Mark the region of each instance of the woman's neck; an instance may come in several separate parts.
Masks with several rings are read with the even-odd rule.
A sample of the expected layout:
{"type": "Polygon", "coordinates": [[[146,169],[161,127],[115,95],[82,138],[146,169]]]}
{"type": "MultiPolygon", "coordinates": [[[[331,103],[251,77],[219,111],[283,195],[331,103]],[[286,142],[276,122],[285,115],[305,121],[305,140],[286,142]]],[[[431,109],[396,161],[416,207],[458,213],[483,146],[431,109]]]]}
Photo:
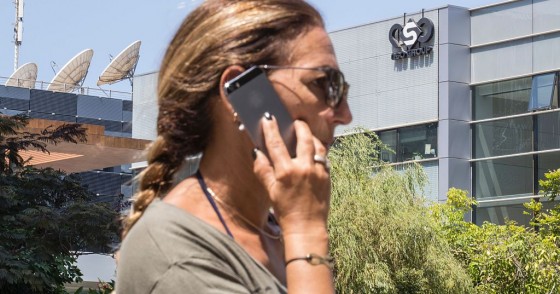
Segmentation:
{"type": "MultiPolygon", "coordinates": [[[[252,150],[246,146],[251,146],[247,135],[234,129],[234,132],[224,132],[237,138],[224,138],[223,142],[235,142],[232,144],[221,144],[218,142],[214,142],[207,147],[201,160],[199,168],[204,179],[209,188],[214,192],[217,198],[236,213],[240,214],[254,224],[262,227],[266,224],[269,213],[270,203],[265,189],[253,172],[253,163],[252,150]]],[[[221,136],[229,136],[222,132],[221,136]]]]}

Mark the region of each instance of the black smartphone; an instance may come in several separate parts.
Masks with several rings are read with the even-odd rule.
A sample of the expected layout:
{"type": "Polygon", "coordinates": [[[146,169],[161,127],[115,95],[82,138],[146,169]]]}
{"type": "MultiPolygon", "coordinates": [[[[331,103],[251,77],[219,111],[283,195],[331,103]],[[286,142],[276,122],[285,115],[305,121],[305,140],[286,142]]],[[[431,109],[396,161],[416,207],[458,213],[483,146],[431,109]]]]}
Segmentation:
{"type": "Polygon", "coordinates": [[[296,156],[296,138],[293,124],[293,120],[291,116],[272,85],[263,69],[255,66],[250,68],[235,78],[225,83],[225,92],[240,120],[255,145],[268,156],[260,121],[266,111],[274,116],[278,124],[281,135],[289,153],[292,158],[296,156]]]}

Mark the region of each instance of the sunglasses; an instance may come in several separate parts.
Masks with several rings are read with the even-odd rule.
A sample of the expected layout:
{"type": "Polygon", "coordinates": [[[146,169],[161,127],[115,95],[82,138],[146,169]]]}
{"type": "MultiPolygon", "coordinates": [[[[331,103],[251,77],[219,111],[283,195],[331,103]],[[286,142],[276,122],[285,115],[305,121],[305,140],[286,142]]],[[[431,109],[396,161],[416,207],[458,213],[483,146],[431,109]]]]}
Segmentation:
{"type": "Polygon", "coordinates": [[[323,89],[327,95],[325,97],[325,103],[329,106],[335,109],[339,107],[341,103],[347,96],[350,85],[346,82],[343,74],[340,70],[330,67],[303,67],[289,66],[267,65],[258,65],[259,68],[267,70],[289,69],[321,71],[325,73],[324,77],[318,79],[317,82],[323,89]]]}

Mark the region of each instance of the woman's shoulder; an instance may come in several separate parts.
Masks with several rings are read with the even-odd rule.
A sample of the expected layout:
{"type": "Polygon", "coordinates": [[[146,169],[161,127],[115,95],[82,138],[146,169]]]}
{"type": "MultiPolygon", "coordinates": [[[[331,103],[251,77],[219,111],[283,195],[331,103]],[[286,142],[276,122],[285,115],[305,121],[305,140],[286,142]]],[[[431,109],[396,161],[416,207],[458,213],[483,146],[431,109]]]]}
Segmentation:
{"type": "Polygon", "coordinates": [[[123,243],[127,242],[129,238],[135,245],[147,242],[151,242],[156,243],[158,248],[168,251],[178,247],[184,247],[190,244],[199,246],[201,242],[210,243],[227,241],[226,237],[210,225],[193,215],[173,205],[160,200],[156,200],[150,204],[142,216],[129,232],[123,243]]]}
{"type": "Polygon", "coordinates": [[[224,283],[232,287],[239,286],[246,289],[285,289],[282,285],[266,270],[253,259],[230,237],[224,234],[195,216],[171,204],[158,200],[149,205],[144,214],[132,228],[125,239],[121,247],[117,278],[121,285],[122,289],[149,289],[157,285],[162,289],[179,284],[190,283],[192,287],[198,282],[202,288],[205,284],[224,283]],[[209,275],[213,278],[200,280],[209,275]],[[126,281],[135,281],[133,285],[126,281]]]}

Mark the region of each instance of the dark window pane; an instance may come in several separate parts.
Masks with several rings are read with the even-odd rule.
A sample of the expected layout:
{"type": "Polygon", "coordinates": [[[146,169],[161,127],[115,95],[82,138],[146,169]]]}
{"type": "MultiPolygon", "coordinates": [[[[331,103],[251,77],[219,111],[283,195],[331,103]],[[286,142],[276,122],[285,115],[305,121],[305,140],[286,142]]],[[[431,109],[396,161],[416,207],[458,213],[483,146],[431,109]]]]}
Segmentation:
{"type": "Polygon", "coordinates": [[[560,152],[553,152],[549,153],[545,153],[539,154],[537,155],[538,161],[538,179],[545,179],[544,174],[552,170],[555,170],[560,168],[560,152]]]}
{"type": "Polygon", "coordinates": [[[532,117],[518,117],[520,118],[507,119],[476,124],[473,128],[474,152],[474,158],[480,158],[512,154],[532,151],[532,117]]]}
{"type": "Polygon", "coordinates": [[[473,119],[478,120],[505,116],[523,113],[527,112],[528,107],[531,94],[531,77],[475,86],[473,90],[474,95],[473,102],[473,119]]]}
{"type": "Polygon", "coordinates": [[[474,185],[475,195],[477,199],[493,198],[507,196],[520,196],[533,195],[533,166],[532,155],[519,156],[489,160],[478,161],[474,163],[474,185]]]}
{"type": "Polygon", "coordinates": [[[548,74],[536,76],[533,77],[532,84],[531,95],[531,99],[529,103],[528,110],[542,109],[551,107],[553,91],[555,86],[556,74],[552,73],[553,74],[548,74]]]}
{"type": "MultiPolygon", "coordinates": [[[[530,199],[519,200],[520,204],[500,205],[489,207],[482,207],[476,208],[476,218],[475,223],[481,226],[484,222],[488,222],[503,225],[506,220],[514,220],[519,224],[530,228],[530,221],[533,216],[524,214],[523,212],[531,212],[523,206],[523,203],[529,203],[530,199]]],[[[546,201],[542,198],[543,207],[543,211],[551,209],[560,203],[559,201],[546,201]]]]}
{"type": "Polygon", "coordinates": [[[553,112],[541,114],[537,116],[537,122],[538,150],[544,150],[555,149],[560,148],[560,112],[553,112]]]}
{"type": "MultiPolygon", "coordinates": [[[[513,205],[505,205],[489,207],[476,208],[476,219],[475,221],[477,225],[481,225],[485,222],[488,222],[502,225],[505,224],[506,220],[511,220],[515,221],[519,224],[529,227],[530,225],[531,215],[525,215],[523,212],[528,210],[521,204],[515,204],[513,205]]],[[[528,203],[531,200],[527,200],[528,203]]]]}
{"type": "Polygon", "coordinates": [[[393,130],[389,131],[379,132],[379,138],[383,144],[387,145],[387,147],[391,150],[381,150],[380,153],[380,159],[386,162],[395,162],[397,161],[396,157],[397,137],[397,132],[396,130],[393,130]]]}
{"type": "Polygon", "coordinates": [[[399,130],[399,138],[398,155],[397,160],[400,161],[416,160],[426,158],[431,158],[436,157],[437,139],[437,124],[431,124],[427,125],[403,128],[399,130]]]}

